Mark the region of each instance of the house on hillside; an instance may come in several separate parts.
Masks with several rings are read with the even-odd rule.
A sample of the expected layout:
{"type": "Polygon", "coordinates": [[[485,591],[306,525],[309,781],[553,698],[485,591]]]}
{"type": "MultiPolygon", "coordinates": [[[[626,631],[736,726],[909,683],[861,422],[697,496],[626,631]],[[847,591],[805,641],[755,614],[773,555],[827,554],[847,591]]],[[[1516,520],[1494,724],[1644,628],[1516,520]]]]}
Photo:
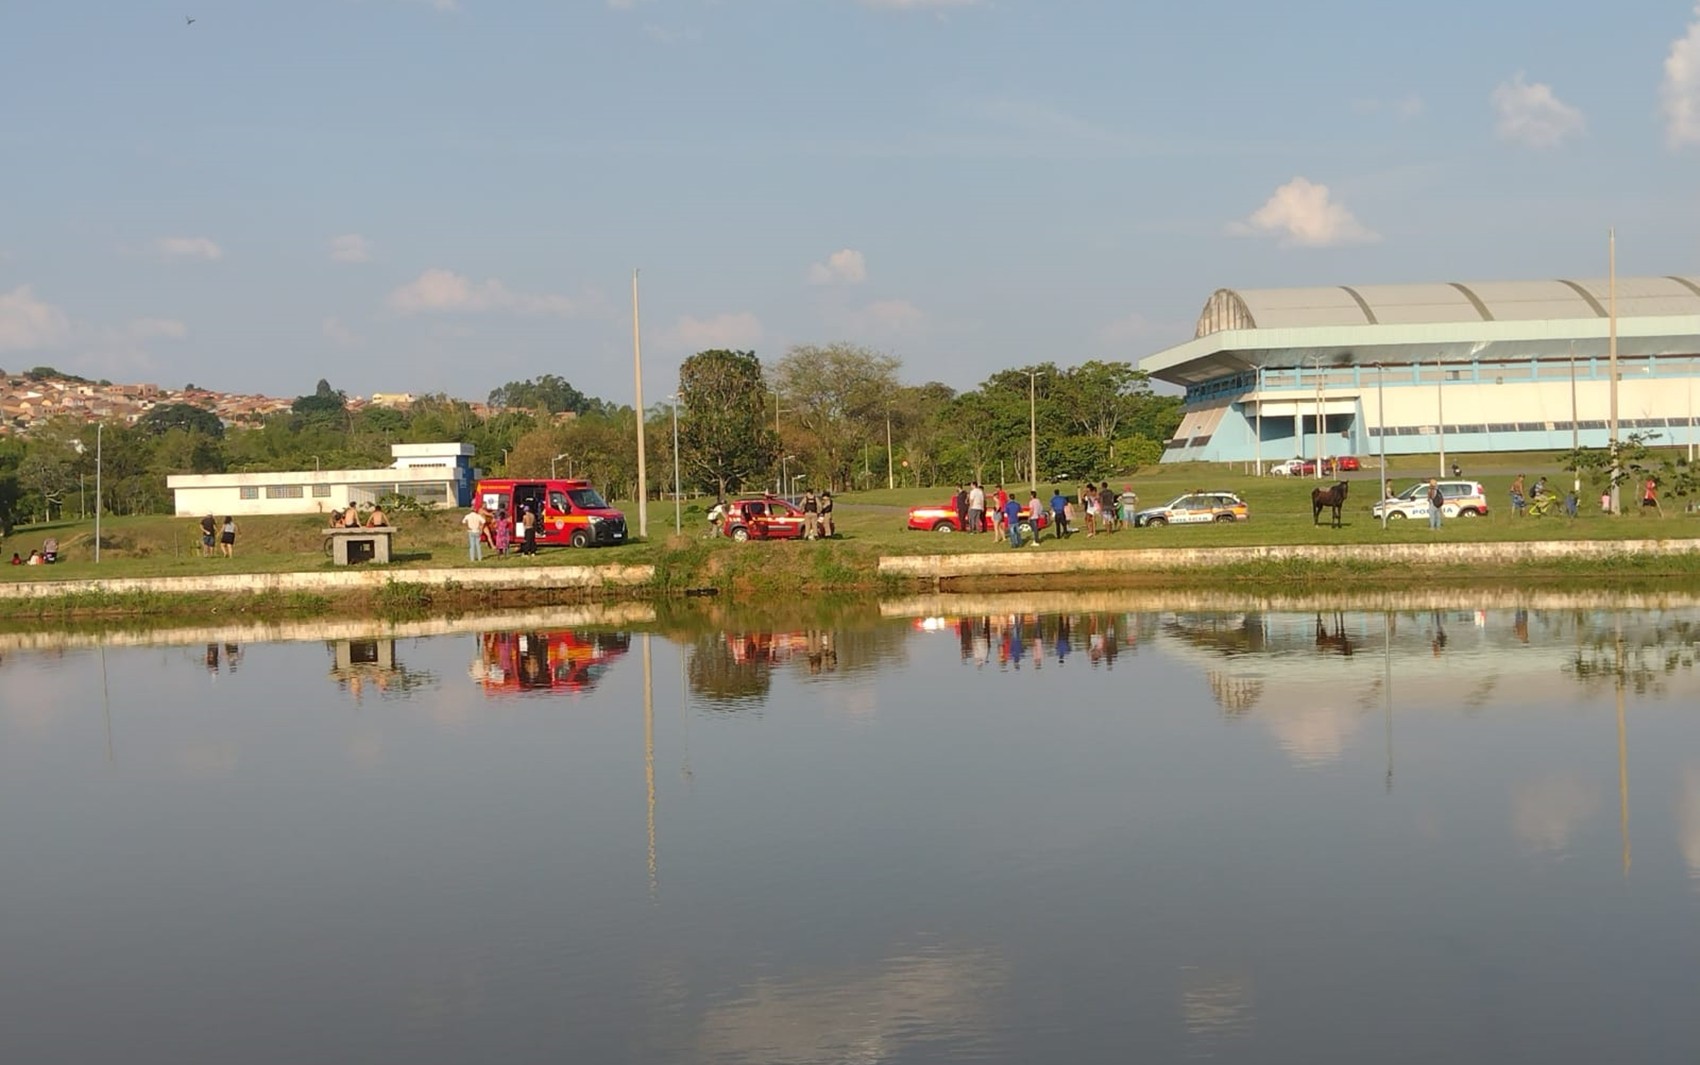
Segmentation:
{"type": "Polygon", "coordinates": [[[176,515],[234,515],[327,513],[352,503],[370,505],[388,494],[408,496],[424,504],[452,507],[470,505],[476,473],[471,464],[474,445],[457,443],[391,444],[393,465],[382,469],[260,472],[168,476],[167,484],[174,494],[176,515]]]}

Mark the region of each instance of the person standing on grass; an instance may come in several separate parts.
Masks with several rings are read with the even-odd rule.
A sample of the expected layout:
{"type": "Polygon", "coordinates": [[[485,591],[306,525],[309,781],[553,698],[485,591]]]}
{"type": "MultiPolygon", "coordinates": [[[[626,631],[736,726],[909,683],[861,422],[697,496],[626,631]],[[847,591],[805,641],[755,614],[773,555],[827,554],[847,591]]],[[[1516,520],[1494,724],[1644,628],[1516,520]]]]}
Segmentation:
{"type": "Polygon", "coordinates": [[[1662,510],[1657,495],[1657,480],[1649,476],[1644,483],[1641,503],[1643,515],[1648,507],[1654,508],[1662,518],[1662,510]]]}
{"type": "Polygon", "coordinates": [[[483,535],[486,519],[480,506],[474,506],[462,520],[464,525],[467,530],[469,561],[474,562],[482,561],[482,551],[483,535]]]}
{"type": "Polygon", "coordinates": [[[1514,480],[1510,488],[1510,497],[1513,517],[1521,517],[1525,516],[1526,503],[1524,475],[1520,473],[1514,480]]]}
{"type": "Polygon", "coordinates": [[[1053,495],[1050,501],[1051,515],[1056,539],[1064,539],[1068,534],[1068,501],[1061,491],[1060,487],[1053,487],[1053,495]]]}
{"type": "Polygon", "coordinates": [[[535,556],[537,552],[537,540],[539,516],[528,503],[522,510],[521,519],[523,523],[523,531],[521,553],[528,556],[535,556]]]}
{"type": "Polygon", "coordinates": [[[968,496],[967,524],[964,531],[975,533],[981,533],[986,530],[985,513],[986,498],[982,487],[977,481],[971,483],[968,496]]]}
{"type": "Polygon", "coordinates": [[[819,507],[817,498],[812,488],[805,491],[802,501],[802,508],[804,520],[804,540],[810,540],[819,539],[818,515],[819,507]]]}
{"type": "MultiPolygon", "coordinates": [[[[1019,548],[1023,542],[1020,529],[1020,503],[1000,490],[1000,494],[1004,496],[1001,513],[1001,521],[1006,530],[1011,548],[1019,548]]],[[[1034,543],[1037,544],[1037,525],[1035,525],[1034,543]]]]}
{"type": "Polygon", "coordinates": [[[820,496],[819,503],[819,529],[821,538],[831,538],[835,536],[835,529],[833,515],[833,498],[830,491],[823,491],[820,496]]]}
{"type": "Polygon", "coordinates": [[[1442,508],[1444,501],[1444,497],[1435,479],[1431,478],[1428,483],[1429,522],[1431,530],[1440,530],[1442,523],[1442,508]]]}
{"type": "Polygon", "coordinates": [[[214,550],[216,527],[216,523],[213,515],[209,513],[200,520],[201,543],[203,557],[212,557],[214,550]]]}
{"type": "Polygon", "coordinates": [[[492,533],[493,545],[498,556],[504,558],[511,544],[511,518],[507,511],[505,504],[499,505],[494,518],[492,533]]]}
{"type": "Polygon", "coordinates": [[[1137,510],[1138,498],[1131,485],[1126,485],[1118,498],[1121,524],[1125,528],[1132,528],[1134,521],[1134,516],[1137,510]]]}
{"type": "Polygon", "coordinates": [[[956,516],[959,531],[967,531],[968,503],[968,493],[965,485],[959,485],[953,500],[953,505],[956,516]]]}
{"type": "Polygon", "coordinates": [[[1101,519],[1107,532],[1121,527],[1117,518],[1117,496],[1106,480],[1100,485],[1099,498],[1101,519]]]}
{"type": "Polygon", "coordinates": [[[226,516],[222,524],[220,539],[220,550],[224,557],[233,558],[237,529],[237,524],[232,516],[226,516]]]}
{"type": "Polygon", "coordinates": [[[991,501],[994,518],[994,534],[1007,532],[1003,527],[1004,511],[1010,496],[1002,484],[998,484],[991,501]]]}
{"type": "Polygon", "coordinates": [[[1090,538],[1095,535],[1098,510],[1098,500],[1096,486],[1088,481],[1080,493],[1081,506],[1084,512],[1084,519],[1086,535],[1090,538]]]}

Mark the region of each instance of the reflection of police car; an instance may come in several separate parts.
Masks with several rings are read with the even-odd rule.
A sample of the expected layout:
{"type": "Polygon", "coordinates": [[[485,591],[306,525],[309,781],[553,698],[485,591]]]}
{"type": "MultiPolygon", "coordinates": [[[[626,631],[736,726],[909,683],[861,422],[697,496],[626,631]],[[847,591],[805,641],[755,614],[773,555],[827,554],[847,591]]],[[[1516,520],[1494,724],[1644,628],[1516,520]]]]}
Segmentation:
{"type": "MultiPolygon", "coordinates": [[[[1483,487],[1479,482],[1449,480],[1436,482],[1443,497],[1442,515],[1447,518],[1486,516],[1489,510],[1483,487]]],[[[1391,498],[1372,506],[1373,517],[1380,518],[1385,512],[1388,519],[1425,519],[1429,517],[1428,483],[1424,481],[1414,484],[1391,498]]]]}
{"type": "Polygon", "coordinates": [[[1163,506],[1144,509],[1134,515],[1135,526],[1160,526],[1170,524],[1184,524],[1243,521],[1250,519],[1247,505],[1234,494],[1225,492],[1200,492],[1182,496],[1163,506]]]}

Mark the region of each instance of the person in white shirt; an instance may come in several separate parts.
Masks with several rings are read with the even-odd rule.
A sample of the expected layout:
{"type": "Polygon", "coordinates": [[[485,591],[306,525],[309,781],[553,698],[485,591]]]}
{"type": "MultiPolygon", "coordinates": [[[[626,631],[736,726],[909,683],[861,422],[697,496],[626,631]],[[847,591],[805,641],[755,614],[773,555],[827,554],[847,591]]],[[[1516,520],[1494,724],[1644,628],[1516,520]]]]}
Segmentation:
{"type": "Polygon", "coordinates": [[[463,523],[468,531],[468,541],[469,561],[477,562],[482,560],[482,545],[483,533],[487,520],[481,510],[475,507],[463,519],[463,523]]]}
{"type": "Polygon", "coordinates": [[[986,530],[984,519],[985,515],[985,494],[983,488],[977,481],[971,485],[968,495],[968,510],[967,523],[964,531],[978,533],[986,530]]]}

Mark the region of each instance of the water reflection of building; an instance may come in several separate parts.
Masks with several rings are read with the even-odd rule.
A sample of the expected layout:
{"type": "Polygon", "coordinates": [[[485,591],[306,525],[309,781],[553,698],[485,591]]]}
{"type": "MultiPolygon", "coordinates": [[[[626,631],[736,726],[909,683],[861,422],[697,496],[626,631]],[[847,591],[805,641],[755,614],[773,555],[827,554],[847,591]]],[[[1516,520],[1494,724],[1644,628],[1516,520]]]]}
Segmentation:
{"type": "Polygon", "coordinates": [[[411,670],[399,662],[396,652],[396,640],[388,638],[369,638],[326,641],[333,661],[329,673],[341,689],[348,692],[358,700],[370,690],[374,690],[384,697],[402,696],[435,684],[435,675],[429,672],[411,670]]]}
{"type": "Polygon", "coordinates": [[[469,669],[469,675],[489,696],[524,692],[584,693],[594,688],[614,661],[629,650],[630,636],[624,632],[570,631],[552,632],[487,632],[477,635],[478,652],[469,669]]]}

